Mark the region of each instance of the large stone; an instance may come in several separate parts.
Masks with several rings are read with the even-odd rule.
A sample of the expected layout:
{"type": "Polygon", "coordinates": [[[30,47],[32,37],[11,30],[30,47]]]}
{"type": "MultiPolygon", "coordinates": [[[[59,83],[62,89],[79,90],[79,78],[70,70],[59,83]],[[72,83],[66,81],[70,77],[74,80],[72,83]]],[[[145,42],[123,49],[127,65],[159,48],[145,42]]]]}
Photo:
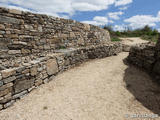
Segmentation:
{"type": "Polygon", "coordinates": [[[25,91],[19,92],[21,93],[15,94],[12,98],[12,99],[16,99],[19,98],[24,95],[28,93],[26,89],[25,91]]]}
{"type": "Polygon", "coordinates": [[[85,30],[90,31],[90,25],[88,24],[84,24],[84,28],[85,30]]]}
{"type": "Polygon", "coordinates": [[[13,86],[13,83],[9,83],[7,84],[6,84],[0,87],[0,91],[2,91],[13,86]]]}
{"type": "Polygon", "coordinates": [[[19,93],[27,89],[31,88],[34,84],[34,79],[24,79],[22,80],[16,80],[14,87],[15,93],[19,93]]]}
{"type": "Polygon", "coordinates": [[[14,69],[5,69],[7,70],[2,70],[1,73],[3,78],[6,78],[10,76],[15,74],[16,72],[16,70],[14,69]]]}
{"type": "Polygon", "coordinates": [[[50,75],[52,75],[58,72],[58,67],[56,59],[51,59],[47,61],[47,73],[50,75]]]}
{"type": "Polygon", "coordinates": [[[19,24],[20,22],[20,20],[15,18],[9,17],[4,16],[0,15],[0,22],[5,23],[9,23],[13,24],[11,23],[15,24],[19,24]]]}
{"type": "Polygon", "coordinates": [[[9,9],[9,13],[21,15],[22,13],[23,12],[15,9],[9,9]]]}
{"type": "Polygon", "coordinates": [[[9,49],[8,54],[12,55],[16,54],[20,54],[21,52],[21,50],[10,50],[9,49]]]}
{"type": "Polygon", "coordinates": [[[1,97],[8,94],[12,91],[12,87],[10,87],[4,90],[0,91],[0,97],[1,97]]]}
{"type": "Polygon", "coordinates": [[[8,83],[13,81],[17,78],[15,76],[11,76],[11,77],[6,78],[2,80],[4,83],[8,83]]]}

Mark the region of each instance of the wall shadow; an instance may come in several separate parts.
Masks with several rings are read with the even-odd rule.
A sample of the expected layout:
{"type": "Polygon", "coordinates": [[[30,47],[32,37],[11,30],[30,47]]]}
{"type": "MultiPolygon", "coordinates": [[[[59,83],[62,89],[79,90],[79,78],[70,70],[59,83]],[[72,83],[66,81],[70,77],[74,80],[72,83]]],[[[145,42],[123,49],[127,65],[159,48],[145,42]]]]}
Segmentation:
{"type": "Polygon", "coordinates": [[[150,110],[154,113],[160,115],[160,87],[156,82],[152,82],[154,81],[147,73],[142,70],[139,69],[132,65],[129,65],[124,59],[124,63],[129,66],[128,67],[125,71],[124,78],[124,82],[126,83],[126,87],[128,91],[134,95],[135,99],[139,101],[143,106],[150,110]]]}

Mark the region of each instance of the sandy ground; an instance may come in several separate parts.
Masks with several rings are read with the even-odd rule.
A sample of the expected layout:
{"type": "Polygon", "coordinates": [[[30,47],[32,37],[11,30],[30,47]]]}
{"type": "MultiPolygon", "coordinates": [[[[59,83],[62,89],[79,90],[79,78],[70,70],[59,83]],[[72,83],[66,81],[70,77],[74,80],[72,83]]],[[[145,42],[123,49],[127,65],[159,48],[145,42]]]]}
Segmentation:
{"type": "MultiPolygon", "coordinates": [[[[156,113],[160,113],[159,105],[160,101],[160,95],[157,86],[151,80],[149,76],[145,73],[139,70],[134,67],[124,64],[123,59],[127,57],[128,53],[120,53],[119,55],[102,59],[93,60],[85,63],[81,65],[56,76],[54,80],[46,84],[41,86],[37,89],[33,90],[30,94],[24,97],[20,100],[16,102],[13,106],[0,112],[0,120],[132,120],[134,114],[142,115],[146,114],[150,115],[156,113]]],[[[133,118],[136,120],[144,120],[141,118],[133,118]]],[[[146,120],[151,120],[149,119],[143,119],[146,120]]],[[[159,120],[160,118],[155,119],[159,120]]]]}
{"type": "Polygon", "coordinates": [[[133,45],[141,43],[147,43],[148,41],[140,39],[142,38],[136,37],[131,37],[129,38],[119,38],[121,39],[123,44],[129,45],[133,45]]]}

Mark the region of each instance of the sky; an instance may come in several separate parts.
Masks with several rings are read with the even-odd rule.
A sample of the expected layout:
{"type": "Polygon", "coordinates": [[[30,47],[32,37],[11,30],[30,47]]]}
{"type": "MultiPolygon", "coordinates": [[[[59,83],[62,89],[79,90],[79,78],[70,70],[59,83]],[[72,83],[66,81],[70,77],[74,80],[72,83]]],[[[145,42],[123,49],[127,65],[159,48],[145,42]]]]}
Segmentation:
{"type": "Polygon", "coordinates": [[[26,11],[35,12],[33,13],[47,14],[51,16],[59,17],[67,19],[72,19],[81,22],[91,24],[98,26],[110,25],[114,27],[112,28],[117,31],[122,31],[129,27],[131,29],[138,29],[143,27],[146,25],[148,25],[154,29],[156,29],[160,31],[160,0],[0,0],[0,6],[3,7],[11,8],[26,11]]]}

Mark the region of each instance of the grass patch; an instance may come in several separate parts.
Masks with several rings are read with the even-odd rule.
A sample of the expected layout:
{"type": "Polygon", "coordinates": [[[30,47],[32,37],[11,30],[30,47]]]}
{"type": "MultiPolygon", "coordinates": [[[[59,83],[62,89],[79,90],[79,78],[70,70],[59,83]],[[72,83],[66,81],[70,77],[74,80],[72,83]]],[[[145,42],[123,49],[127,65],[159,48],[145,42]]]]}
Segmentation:
{"type": "Polygon", "coordinates": [[[142,37],[141,35],[141,39],[153,42],[157,42],[158,40],[158,35],[154,36],[143,35],[142,37]]]}
{"type": "Polygon", "coordinates": [[[111,37],[111,41],[113,42],[117,42],[122,41],[117,37],[111,37]]]}

